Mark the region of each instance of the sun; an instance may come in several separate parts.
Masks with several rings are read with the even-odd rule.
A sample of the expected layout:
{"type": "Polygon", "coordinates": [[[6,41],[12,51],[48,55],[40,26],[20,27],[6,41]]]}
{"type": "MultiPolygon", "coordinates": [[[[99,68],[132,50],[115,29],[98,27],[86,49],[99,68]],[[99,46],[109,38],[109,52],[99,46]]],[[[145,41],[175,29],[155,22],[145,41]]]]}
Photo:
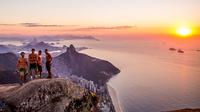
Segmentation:
{"type": "Polygon", "coordinates": [[[192,31],[192,29],[188,27],[183,26],[177,29],[177,34],[181,35],[179,36],[184,36],[185,37],[191,35],[192,31]]]}

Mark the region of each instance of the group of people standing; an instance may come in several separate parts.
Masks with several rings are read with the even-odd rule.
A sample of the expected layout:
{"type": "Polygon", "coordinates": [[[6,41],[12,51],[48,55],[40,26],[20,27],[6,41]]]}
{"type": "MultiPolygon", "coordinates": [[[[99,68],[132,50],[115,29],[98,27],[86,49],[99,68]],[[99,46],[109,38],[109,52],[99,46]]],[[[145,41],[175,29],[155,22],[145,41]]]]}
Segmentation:
{"type": "MultiPolygon", "coordinates": [[[[41,78],[42,76],[42,68],[43,64],[42,57],[42,52],[43,51],[39,50],[37,55],[35,52],[35,49],[32,49],[31,52],[28,57],[28,61],[25,57],[25,52],[21,52],[20,55],[21,55],[18,60],[17,65],[17,70],[19,74],[19,77],[22,83],[24,83],[25,82],[27,77],[25,76],[30,75],[30,80],[37,78],[41,78]]],[[[45,49],[46,59],[46,67],[48,74],[47,78],[52,78],[51,69],[52,57],[48,51],[48,49],[45,49]]]]}

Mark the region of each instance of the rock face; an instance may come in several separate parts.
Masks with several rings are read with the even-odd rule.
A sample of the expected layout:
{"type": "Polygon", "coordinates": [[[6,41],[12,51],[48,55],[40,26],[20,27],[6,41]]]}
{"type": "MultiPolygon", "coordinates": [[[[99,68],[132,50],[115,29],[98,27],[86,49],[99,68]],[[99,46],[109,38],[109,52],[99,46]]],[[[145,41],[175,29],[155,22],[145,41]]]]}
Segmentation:
{"type": "Polygon", "coordinates": [[[37,79],[39,80],[34,80],[25,84],[26,85],[20,86],[16,86],[16,87],[6,91],[2,92],[0,92],[0,99],[5,102],[7,109],[7,110],[19,112],[92,112],[96,110],[97,110],[98,97],[86,91],[86,90],[66,79],[37,79]]]}
{"type": "Polygon", "coordinates": [[[13,53],[4,53],[0,54],[0,70],[3,70],[1,71],[6,70],[14,70],[16,66],[17,60],[18,59],[16,55],[13,53]]]}
{"type": "Polygon", "coordinates": [[[88,80],[92,80],[93,81],[97,84],[103,85],[104,84],[114,75],[120,72],[121,71],[110,63],[110,62],[92,57],[89,56],[85,54],[79,53],[78,53],[73,45],[70,45],[70,47],[68,47],[66,52],[54,58],[53,65],[53,72],[62,76],[64,75],[62,74],[76,75],[80,77],[82,77],[88,80]],[[64,73],[60,73],[61,70],[64,73]]]}
{"type": "Polygon", "coordinates": [[[0,54],[0,84],[5,83],[15,83],[19,81],[18,78],[18,76],[14,73],[15,71],[17,60],[17,56],[15,54],[11,53],[2,53],[4,54],[0,54]]]}

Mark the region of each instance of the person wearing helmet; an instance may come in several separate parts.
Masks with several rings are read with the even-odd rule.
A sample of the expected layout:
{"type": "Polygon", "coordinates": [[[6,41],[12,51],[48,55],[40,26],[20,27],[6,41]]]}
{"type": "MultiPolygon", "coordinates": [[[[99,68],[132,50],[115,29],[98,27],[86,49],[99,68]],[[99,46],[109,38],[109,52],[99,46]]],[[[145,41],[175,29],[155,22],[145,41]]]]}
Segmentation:
{"type": "Polygon", "coordinates": [[[29,59],[28,57],[29,61],[29,70],[31,78],[32,79],[34,79],[37,74],[37,61],[38,63],[37,59],[38,60],[37,56],[38,57],[36,53],[35,55],[35,49],[30,50],[32,51],[30,55],[29,53],[29,59]],[[33,72],[34,72],[34,73],[33,74],[33,72]]]}
{"type": "Polygon", "coordinates": [[[48,49],[45,49],[46,59],[46,68],[48,72],[48,77],[46,78],[52,78],[51,68],[52,58],[52,57],[48,51],[48,49]]]}
{"type": "Polygon", "coordinates": [[[20,53],[21,57],[19,57],[17,64],[17,69],[19,73],[19,78],[21,82],[21,83],[25,83],[26,79],[26,77],[28,65],[27,59],[25,58],[25,54],[26,53],[22,52],[20,53]]]}
{"type": "Polygon", "coordinates": [[[38,52],[38,58],[37,63],[39,76],[41,79],[42,71],[42,51],[40,49],[38,52]]]}

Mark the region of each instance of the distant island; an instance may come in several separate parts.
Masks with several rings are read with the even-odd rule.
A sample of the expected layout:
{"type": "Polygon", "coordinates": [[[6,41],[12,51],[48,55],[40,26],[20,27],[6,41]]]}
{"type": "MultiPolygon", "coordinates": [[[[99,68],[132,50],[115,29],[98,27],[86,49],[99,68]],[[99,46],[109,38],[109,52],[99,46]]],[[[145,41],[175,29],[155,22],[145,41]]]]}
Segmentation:
{"type": "Polygon", "coordinates": [[[177,53],[184,53],[184,51],[180,49],[173,48],[169,48],[170,51],[177,51],[177,53]]]}

